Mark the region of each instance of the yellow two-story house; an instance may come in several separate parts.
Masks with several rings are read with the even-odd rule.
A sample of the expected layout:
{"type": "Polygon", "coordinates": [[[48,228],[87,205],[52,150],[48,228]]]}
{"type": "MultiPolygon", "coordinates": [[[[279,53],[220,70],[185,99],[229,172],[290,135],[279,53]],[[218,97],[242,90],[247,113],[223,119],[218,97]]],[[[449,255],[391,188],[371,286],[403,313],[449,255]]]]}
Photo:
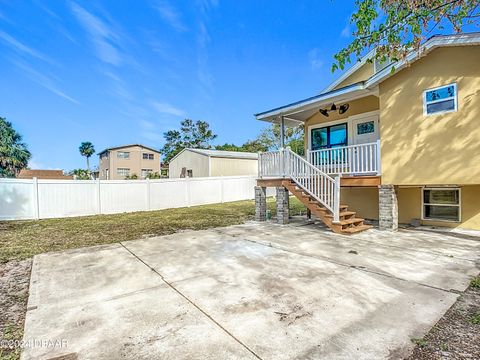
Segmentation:
{"type": "MultiPolygon", "coordinates": [[[[302,159],[287,149],[261,154],[257,198],[262,196],[262,188],[269,186],[283,187],[294,193],[319,217],[336,232],[350,233],[367,229],[363,219],[377,219],[381,229],[396,230],[399,222],[480,230],[480,33],[463,34],[431,37],[423,44],[421,50],[412,52],[402,61],[382,63],[372,60],[374,52],[368,54],[321,93],[313,97],[257,114],[258,120],[280,123],[285,126],[305,125],[306,157],[302,159]]],[[[256,217],[263,219],[259,209],[256,217]]]]}

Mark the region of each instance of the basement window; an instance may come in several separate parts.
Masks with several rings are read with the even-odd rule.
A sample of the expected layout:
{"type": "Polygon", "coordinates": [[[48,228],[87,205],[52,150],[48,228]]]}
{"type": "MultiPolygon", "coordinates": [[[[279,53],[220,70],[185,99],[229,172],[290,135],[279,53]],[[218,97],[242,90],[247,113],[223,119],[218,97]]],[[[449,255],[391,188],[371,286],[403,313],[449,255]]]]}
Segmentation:
{"type": "Polygon", "coordinates": [[[422,196],[422,219],[427,220],[447,221],[460,222],[460,188],[424,188],[422,196]]]}
{"type": "Polygon", "coordinates": [[[457,84],[452,84],[424,91],[424,114],[429,115],[438,114],[457,111],[458,104],[457,103],[457,84]]]}

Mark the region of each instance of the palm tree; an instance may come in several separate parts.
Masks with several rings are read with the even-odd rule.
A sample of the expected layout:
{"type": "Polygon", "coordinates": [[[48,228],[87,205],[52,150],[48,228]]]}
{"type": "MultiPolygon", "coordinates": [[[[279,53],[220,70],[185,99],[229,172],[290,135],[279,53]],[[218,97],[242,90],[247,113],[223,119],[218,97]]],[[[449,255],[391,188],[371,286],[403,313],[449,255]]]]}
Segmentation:
{"type": "Polygon", "coordinates": [[[0,177],[13,177],[17,175],[21,169],[26,168],[31,157],[31,154],[28,150],[26,144],[22,142],[22,136],[14,130],[11,123],[6,121],[6,119],[0,117],[0,177]]]}
{"type": "Polygon", "coordinates": [[[88,172],[90,172],[89,159],[95,152],[95,150],[93,144],[90,142],[82,142],[79,148],[79,151],[81,155],[86,157],[87,164],[87,168],[88,172]]]}

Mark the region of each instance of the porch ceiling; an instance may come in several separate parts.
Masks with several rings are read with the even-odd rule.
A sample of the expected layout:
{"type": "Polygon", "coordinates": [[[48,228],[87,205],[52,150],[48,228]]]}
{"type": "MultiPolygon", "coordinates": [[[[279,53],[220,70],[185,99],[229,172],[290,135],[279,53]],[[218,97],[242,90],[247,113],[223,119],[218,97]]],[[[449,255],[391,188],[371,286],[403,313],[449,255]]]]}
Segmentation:
{"type": "Polygon", "coordinates": [[[255,115],[258,120],[276,123],[280,123],[282,115],[285,121],[285,125],[289,127],[295,127],[300,125],[317,112],[319,109],[327,107],[333,103],[341,103],[357,99],[371,95],[378,95],[378,89],[369,89],[365,88],[364,83],[360,82],[343,88],[338,89],[309,98],[277,108],[261,113],[255,115]]]}

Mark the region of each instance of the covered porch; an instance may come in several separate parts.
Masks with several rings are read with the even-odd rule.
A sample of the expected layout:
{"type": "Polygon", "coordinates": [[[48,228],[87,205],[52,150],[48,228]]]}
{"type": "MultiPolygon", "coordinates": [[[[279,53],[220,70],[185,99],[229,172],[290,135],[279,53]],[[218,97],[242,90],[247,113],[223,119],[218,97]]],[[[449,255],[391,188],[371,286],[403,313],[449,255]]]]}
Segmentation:
{"type": "MultiPolygon", "coordinates": [[[[308,209],[335,232],[344,233],[351,233],[367,229],[362,217],[357,216],[356,211],[349,209],[345,199],[341,199],[341,188],[376,188],[382,201],[382,218],[387,221],[380,221],[380,226],[395,230],[395,201],[391,187],[382,186],[380,123],[380,114],[378,88],[368,88],[362,82],[332,90],[310,98],[261,113],[255,115],[258,120],[280,124],[281,131],[281,146],[279,150],[259,154],[257,187],[261,189],[268,187],[277,187],[277,192],[288,191],[304,202],[308,209]],[[301,156],[292,152],[285,144],[285,128],[302,125],[305,129],[305,155],[301,156]]],[[[281,199],[288,199],[288,196],[279,194],[281,199]]],[[[288,221],[285,217],[278,222],[288,221]]]]}

